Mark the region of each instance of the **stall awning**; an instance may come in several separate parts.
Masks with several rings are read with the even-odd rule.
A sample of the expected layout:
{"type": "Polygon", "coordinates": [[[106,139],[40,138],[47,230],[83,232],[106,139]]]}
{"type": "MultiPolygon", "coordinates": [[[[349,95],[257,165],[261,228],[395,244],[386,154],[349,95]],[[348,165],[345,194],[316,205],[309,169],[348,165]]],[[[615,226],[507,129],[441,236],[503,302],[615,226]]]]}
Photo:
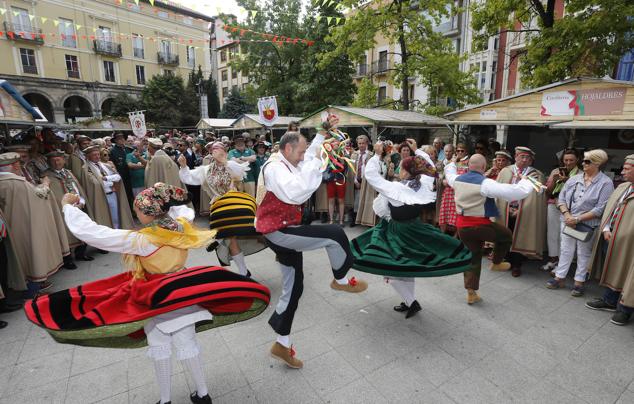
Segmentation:
{"type": "Polygon", "coordinates": [[[492,126],[496,125],[519,126],[539,126],[541,127],[550,126],[554,124],[565,123],[565,121],[554,121],[550,122],[546,121],[518,121],[496,120],[455,120],[450,122],[450,125],[485,125],[492,126]]]}
{"type": "Polygon", "coordinates": [[[202,118],[195,127],[198,129],[223,129],[230,128],[235,121],[235,119],[226,119],[206,118],[202,118]]]}
{"type": "Polygon", "coordinates": [[[574,121],[564,122],[548,125],[552,129],[634,129],[634,121],[630,120],[608,121],[584,121],[576,120],[574,121]]]}

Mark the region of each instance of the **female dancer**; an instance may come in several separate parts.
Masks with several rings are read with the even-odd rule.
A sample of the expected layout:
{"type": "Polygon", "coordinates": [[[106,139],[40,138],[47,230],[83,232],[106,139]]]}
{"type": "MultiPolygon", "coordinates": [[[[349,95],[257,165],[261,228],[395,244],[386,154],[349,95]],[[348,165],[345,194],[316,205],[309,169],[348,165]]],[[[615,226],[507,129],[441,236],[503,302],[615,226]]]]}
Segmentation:
{"type": "Polygon", "coordinates": [[[416,141],[408,139],[411,148],[416,155],[401,160],[399,174],[400,182],[391,182],[383,178],[379,172],[380,157],[383,152],[383,145],[380,141],[374,146],[375,154],[368,162],[365,169],[365,179],[379,194],[373,205],[375,213],[382,218],[381,222],[351,241],[351,248],[355,259],[353,268],[361,271],[385,276],[386,281],[391,284],[404,300],[400,305],[394,307],[394,311],[405,312],[407,319],[422,309],[415,298],[415,288],[414,277],[429,277],[450,275],[466,271],[470,268],[471,252],[458,240],[442,233],[434,227],[421,221],[420,216],[423,206],[435,200],[436,194],[433,190],[435,170],[434,165],[427,154],[417,149],[416,141]]]}
{"type": "Polygon", "coordinates": [[[179,157],[178,162],[181,167],[179,173],[180,178],[185,184],[194,185],[201,185],[202,190],[210,197],[210,229],[218,231],[216,237],[218,241],[208,247],[208,251],[215,249],[220,263],[224,266],[229,266],[231,259],[237,264],[240,275],[251,276],[246,264],[245,256],[258,252],[266,247],[260,235],[255,230],[254,222],[257,206],[254,198],[249,194],[236,191],[234,180],[238,181],[242,179],[248,169],[248,163],[239,163],[227,159],[227,154],[224,144],[220,142],[214,142],[211,146],[211,152],[212,158],[209,165],[200,166],[192,170],[188,168],[186,160],[183,156],[179,157]]]}
{"type": "Polygon", "coordinates": [[[126,348],[148,345],[148,356],[154,360],[162,404],[171,402],[171,345],[175,346],[177,357],[189,370],[197,389],[190,397],[193,403],[211,403],[200,360],[200,350],[195,336],[196,332],[253,317],[265,310],[269,299],[268,289],[249,279],[217,267],[202,267],[183,269],[190,249],[205,246],[213,239],[215,232],[196,229],[188,222],[194,218],[193,210],[179,205],[189,202],[186,190],[159,183],[141,192],[134,200],[134,209],[144,228],[138,231],[118,230],[96,224],[76,206],[80,198],[74,194],[66,194],[62,200],[64,216],[69,229],[77,238],[99,249],[122,253],[127,272],[116,276],[37,298],[26,303],[25,310],[29,320],[46,329],[58,342],[89,346],[98,346],[126,348]]]}

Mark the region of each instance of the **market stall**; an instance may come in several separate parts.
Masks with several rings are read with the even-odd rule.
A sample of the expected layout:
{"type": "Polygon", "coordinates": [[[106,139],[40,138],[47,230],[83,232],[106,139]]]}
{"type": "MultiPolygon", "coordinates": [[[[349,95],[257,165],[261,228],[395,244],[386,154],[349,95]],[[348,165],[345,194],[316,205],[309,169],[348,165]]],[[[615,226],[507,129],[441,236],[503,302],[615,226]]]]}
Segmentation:
{"type": "Polygon", "coordinates": [[[233,119],[224,119],[208,118],[204,118],[197,123],[196,128],[200,131],[214,131],[215,133],[228,132],[232,132],[232,124],[237,120],[233,119]]]}
{"type": "Polygon", "coordinates": [[[264,134],[271,129],[272,134],[275,139],[279,139],[286,131],[289,123],[295,121],[299,122],[302,118],[301,117],[279,116],[275,124],[271,127],[266,126],[260,119],[259,115],[255,114],[244,114],[233,122],[232,127],[234,131],[238,133],[243,132],[248,132],[254,135],[259,135],[264,134]]]}
{"type": "Polygon", "coordinates": [[[431,143],[436,136],[451,141],[452,133],[448,126],[451,122],[442,118],[413,111],[402,111],[387,109],[376,109],[341,106],[328,106],[309,115],[301,121],[301,126],[313,129],[321,125],[322,119],[322,113],[326,112],[337,115],[340,120],[339,127],[354,137],[363,134],[367,135],[375,142],[380,136],[399,142],[408,137],[415,138],[419,144],[431,143]]]}
{"type": "Polygon", "coordinates": [[[634,146],[634,83],[603,78],[586,78],[582,77],[562,81],[497,100],[450,113],[446,115],[458,128],[458,133],[472,139],[496,137],[508,150],[520,145],[531,147],[537,154],[535,166],[542,170],[547,171],[557,163],[556,153],[567,147],[586,149],[602,148],[611,156],[606,171],[617,175],[624,156],[632,153],[634,146]]]}

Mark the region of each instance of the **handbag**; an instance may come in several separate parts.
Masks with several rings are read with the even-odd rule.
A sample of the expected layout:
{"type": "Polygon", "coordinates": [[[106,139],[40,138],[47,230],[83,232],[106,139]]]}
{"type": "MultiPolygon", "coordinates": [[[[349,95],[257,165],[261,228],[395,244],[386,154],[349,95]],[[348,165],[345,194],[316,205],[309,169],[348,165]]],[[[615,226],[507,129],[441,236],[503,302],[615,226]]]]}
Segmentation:
{"type": "Polygon", "coordinates": [[[578,223],[575,228],[568,226],[564,226],[563,234],[573,238],[582,242],[587,242],[593,237],[596,227],[592,227],[583,223],[578,223]]]}

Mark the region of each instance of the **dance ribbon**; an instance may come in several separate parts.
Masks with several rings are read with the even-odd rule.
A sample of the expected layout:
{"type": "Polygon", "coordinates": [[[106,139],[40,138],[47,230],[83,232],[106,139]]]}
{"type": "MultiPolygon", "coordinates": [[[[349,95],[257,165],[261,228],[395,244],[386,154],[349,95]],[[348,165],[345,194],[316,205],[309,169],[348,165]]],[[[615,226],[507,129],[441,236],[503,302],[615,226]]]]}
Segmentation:
{"type": "Polygon", "coordinates": [[[346,181],[344,172],[346,164],[356,176],[356,171],[354,165],[354,161],[350,159],[351,153],[350,139],[347,134],[336,129],[332,129],[328,132],[332,137],[323,142],[321,148],[320,156],[322,160],[322,165],[321,170],[330,169],[335,176],[337,185],[344,185],[346,181]]]}
{"type": "Polygon", "coordinates": [[[540,193],[543,189],[547,189],[546,188],[542,183],[531,177],[526,175],[525,175],[520,176],[524,179],[528,180],[532,185],[535,191],[535,192],[540,193]]]}

